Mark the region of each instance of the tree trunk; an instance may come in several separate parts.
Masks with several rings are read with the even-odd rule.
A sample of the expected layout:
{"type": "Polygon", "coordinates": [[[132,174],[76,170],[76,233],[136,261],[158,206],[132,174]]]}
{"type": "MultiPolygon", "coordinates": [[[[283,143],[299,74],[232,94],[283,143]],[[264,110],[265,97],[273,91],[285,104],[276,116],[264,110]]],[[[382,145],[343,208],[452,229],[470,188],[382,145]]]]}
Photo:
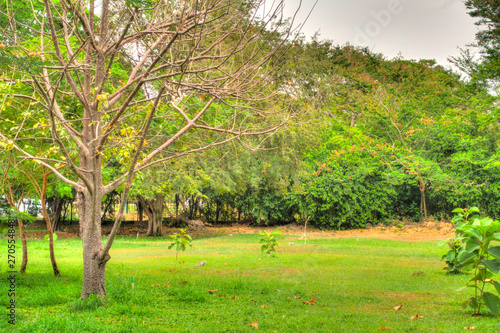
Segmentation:
{"type": "Polygon", "coordinates": [[[165,205],[164,197],[160,194],[156,194],[154,199],[146,200],[142,195],[138,195],[138,198],[141,202],[141,204],[145,213],[148,218],[148,228],[146,236],[162,236],[162,227],[163,213],[165,205]]]}
{"type": "Polygon", "coordinates": [[[141,223],[143,222],[143,205],[142,205],[140,200],[138,200],[137,203],[138,218],[138,222],[141,223]]]}
{"type": "Polygon", "coordinates": [[[220,207],[220,202],[218,201],[216,201],[216,203],[215,224],[218,224],[219,223],[220,207]]]}
{"type": "Polygon", "coordinates": [[[185,198],[181,195],[179,195],[179,203],[182,208],[183,212],[184,213],[188,211],[188,210],[185,204],[185,198]]]}
{"type": "Polygon", "coordinates": [[[55,196],[52,202],[52,208],[51,206],[52,215],[50,218],[53,232],[60,231],[61,223],[61,217],[64,203],[64,199],[57,196],[55,196]]]}
{"type": "Polygon", "coordinates": [[[102,238],[101,223],[100,208],[102,197],[102,193],[96,193],[92,196],[86,190],[85,193],[78,193],[77,198],[77,202],[79,210],[80,229],[83,249],[83,278],[81,298],[84,299],[93,294],[106,298],[105,283],[105,267],[110,258],[109,255],[101,261],[99,255],[103,248],[102,238]]]}
{"type": "Polygon", "coordinates": [[[178,214],[179,202],[179,196],[177,193],[175,196],[175,202],[176,214],[176,218],[178,218],[178,214]]]}
{"type": "Polygon", "coordinates": [[[193,194],[189,199],[189,217],[187,217],[191,220],[195,219],[195,213],[194,215],[195,209],[195,202],[193,194]]]}
{"type": "Polygon", "coordinates": [[[54,246],[53,233],[52,224],[48,213],[46,207],[46,193],[47,185],[48,173],[45,173],[45,169],[43,166],[42,168],[44,172],[42,188],[41,203],[43,215],[46,223],[48,234],[49,232],[49,248],[51,263],[53,270],[54,276],[59,276],[61,275],[56,262],[54,250],[54,246]]]}
{"type": "Polygon", "coordinates": [[[422,217],[422,212],[424,215],[424,220],[427,220],[427,211],[426,206],[425,193],[426,187],[425,183],[421,178],[418,179],[419,183],[419,189],[421,193],[421,207],[420,212],[422,217]]]}
{"type": "MultiPolygon", "coordinates": [[[[73,199],[67,199],[69,200],[64,200],[63,209],[62,208],[63,213],[60,221],[59,228],[59,230],[61,226],[66,220],[68,209],[70,206],[71,200],[73,199]]],[[[56,231],[58,231],[57,229],[56,231]]]]}
{"type": "Polygon", "coordinates": [[[194,202],[194,209],[193,218],[191,219],[196,219],[199,207],[199,203],[198,199],[195,199],[194,202]]]}

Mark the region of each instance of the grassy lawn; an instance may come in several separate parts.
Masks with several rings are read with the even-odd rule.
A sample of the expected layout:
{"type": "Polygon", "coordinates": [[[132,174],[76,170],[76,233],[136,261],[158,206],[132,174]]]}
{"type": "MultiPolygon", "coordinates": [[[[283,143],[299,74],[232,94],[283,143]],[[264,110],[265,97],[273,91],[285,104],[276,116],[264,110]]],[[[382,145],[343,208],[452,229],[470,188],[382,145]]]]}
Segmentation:
{"type": "MultiPolygon", "coordinates": [[[[52,277],[47,242],[29,240],[29,258],[28,273],[17,280],[17,322],[13,331],[4,315],[0,321],[0,331],[36,332],[251,332],[257,329],[248,325],[256,321],[260,332],[380,332],[382,328],[390,327],[392,332],[463,332],[465,327],[476,326],[475,332],[499,332],[500,318],[491,316],[487,309],[483,318],[472,318],[470,310],[463,310],[459,303],[471,296],[472,289],[462,289],[468,276],[448,276],[442,269],[445,265],[439,260],[444,249],[438,248],[435,241],[396,241],[375,239],[337,238],[332,236],[308,239],[307,245],[293,236],[277,236],[281,245],[276,258],[260,253],[259,235],[248,235],[220,236],[193,240],[193,247],[180,254],[177,271],[173,271],[175,252],[167,249],[168,239],[152,239],[118,238],[111,252],[112,258],[107,266],[107,305],[101,306],[99,299],[77,300],[81,291],[82,276],[81,243],[79,239],[57,239],[56,246],[58,264],[63,276],[58,278],[52,277]],[[207,260],[207,266],[193,267],[202,260],[207,260]],[[303,304],[315,298],[315,305],[303,304]],[[415,314],[422,315],[422,319],[411,319],[415,314]],[[393,310],[396,305],[403,305],[400,311],[393,310]],[[135,277],[135,289],[131,284],[131,277],[135,277]],[[297,245],[288,245],[291,240],[297,245]],[[207,291],[218,289],[212,294],[207,291]]],[[[6,256],[2,256],[0,294],[0,306],[5,310],[8,301],[6,279],[6,256]]],[[[0,247],[6,254],[7,245],[4,238],[0,243],[0,247]]],[[[21,251],[19,242],[16,254],[20,262],[21,251]]]]}

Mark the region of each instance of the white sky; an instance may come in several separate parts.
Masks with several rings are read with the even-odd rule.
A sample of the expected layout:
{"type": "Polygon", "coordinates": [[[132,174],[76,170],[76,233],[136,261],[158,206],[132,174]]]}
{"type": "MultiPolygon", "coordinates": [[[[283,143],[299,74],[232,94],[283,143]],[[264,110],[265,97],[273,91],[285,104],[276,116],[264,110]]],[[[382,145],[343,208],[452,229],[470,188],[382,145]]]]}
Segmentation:
{"type": "MultiPolygon", "coordinates": [[[[331,39],[334,43],[343,45],[348,42],[353,45],[367,46],[373,51],[384,54],[388,58],[396,58],[400,52],[405,59],[436,59],[439,63],[448,67],[447,58],[451,55],[459,55],[458,47],[463,47],[473,42],[478,28],[474,24],[474,19],[468,15],[462,0],[318,0],[317,4],[302,30],[307,37],[313,35],[316,31],[320,31],[320,39],[331,39]]],[[[302,0],[302,5],[298,15],[298,20],[303,21],[314,4],[316,0],[302,0]]],[[[298,7],[300,0],[285,0],[284,16],[291,16],[298,7]]],[[[269,5],[274,0],[266,0],[269,5]]]]}

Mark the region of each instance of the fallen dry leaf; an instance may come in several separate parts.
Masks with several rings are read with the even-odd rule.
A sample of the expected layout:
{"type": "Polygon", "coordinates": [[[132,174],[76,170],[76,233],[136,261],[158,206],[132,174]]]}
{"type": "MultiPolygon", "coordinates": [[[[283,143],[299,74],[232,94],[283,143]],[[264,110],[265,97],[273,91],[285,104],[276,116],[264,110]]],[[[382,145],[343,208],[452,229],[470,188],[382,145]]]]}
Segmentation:
{"type": "Polygon", "coordinates": [[[281,290],[277,289],[276,288],[276,292],[281,292],[281,290]]]}
{"type": "Polygon", "coordinates": [[[237,300],[239,298],[236,296],[237,295],[233,296],[233,300],[237,300]]]}
{"type": "Polygon", "coordinates": [[[167,285],[164,285],[164,287],[169,288],[171,286],[167,285]]]}
{"type": "Polygon", "coordinates": [[[159,286],[159,284],[157,283],[155,283],[151,285],[152,287],[159,286]]]}
{"type": "Polygon", "coordinates": [[[208,293],[213,294],[217,292],[219,290],[215,289],[213,290],[208,290],[208,293]]]}
{"type": "Polygon", "coordinates": [[[392,328],[388,326],[383,326],[378,329],[382,330],[391,330],[392,328]]]}
{"type": "Polygon", "coordinates": [[[301,296],[294,296],[294,299],[301,299],[301,296]]]}
{"type": "Polygon", "coordinates": [[[469,327],[464,327],[464,330],[475,330],[476,327],[474,326],[467,326],[469,327]]]}
{"type": "Polygon", "coordinates": [[[263,291],[261,290],[257,293],[259,294],[263,294],[263,291]]]}
{"type": "Polygon", "coordinates": [[[423,319],[424,317],[420,315],[416,314],[410,318],[412,319],[410,320],[419,319],[423,319]]]}
{"type": "Polygon", "coordinates": [[[310,305],[315,305],[316,300],[314,297],[309,301],[304,301],[303,304],[310,305]]]}
{"type": "Polygon", "coordinates": [[[256,320],[255,322],[254,322],[247,324],[248,326],[253,327],[257,329],[258,329],[258,324],[256,320]]]}
{"type": "Polygon", "coordinates": [[[404,305],[397,305],[399,306],[395,306],[394,309],[395,311],[399,311],[402,307],[404,305]]]}
{"type": "Polygon", "coordinates": [[[184,285],[188,283],[187,281],[183,281],[178,284],[180,285],[184,285]]]}
{"type": "Polygon", "coordinates": [[[225,266],[229,265],[227,264],[229,263],[225,263],[225,266]]]}
{"type": "Polygon", "coordinates": [[[270,307],[268,305],[264,304],[265,305],[261,305],[261,308],[265,308],[270,307]]]}
{"type": "Polygon", "coordinates": [[[226,297],[226,295],[220,294],[217,296],[222,297],[226,297]]]}

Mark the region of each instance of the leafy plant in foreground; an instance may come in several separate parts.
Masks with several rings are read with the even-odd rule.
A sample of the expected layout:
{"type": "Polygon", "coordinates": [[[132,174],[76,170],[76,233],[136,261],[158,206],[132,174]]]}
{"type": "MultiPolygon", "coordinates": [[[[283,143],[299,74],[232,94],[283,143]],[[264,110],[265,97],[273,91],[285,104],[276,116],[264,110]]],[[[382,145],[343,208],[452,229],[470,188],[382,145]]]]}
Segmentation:
{"type": "Polygon", "coordinates": [[[463,225],[469,223],[470,220],[479,218],[479,210],[476,206],[469,209],[462,209],[458,208],[453,211],[457,215],[451,220],[455,225],[455,236],[446,240],[440,241],[439,246],[448,245],[449,250],[446,254],[442,256],[448,266],[446,269],[449,274],[458,274],[462,273],[462,270],[466,268],[470,268],[474,259],[466,250],[465,244],[463,244],[463,238],[460,231],[457,229],[463,225]]]}
{"type": "Polygon", "coordinates": [[[473,207],[469,209],[456,209],[452,211],[458,215],[451,221],[456,222],[455,231],[457,236],[454,241],[465,245],[457,249],[457,254],[453,261],[453,266],[459,268],[464,269],[470,267],[473,269],[473,278],[468,281],[467,286],[474,288],[474,296],[463,303],[464,307],[469,306],[474,310],[473,316],[480,316],[481,306],[485,305],[495,315],[500,314],[500,283],[493,278],[500,272],[500,246],[491,247],[491,242],[500,242],[500,222],[487,217],[481,219],[478,207],[473,207]]]}
{"type": "Polygon", "coordinates": [[[277,230],[270,232],[265,231],[261,231],[260,234],[262,237],[260,241],[261,245],[261,251],[271,255],[276,253],[276,249],[274,248],[279,247],[279,246],[275,237],[275,235],[281,235],[282,233],[281,231],[277,230]]]}
{"type": "Polygon", "coordinates": [[[176,266],[179,250],[184,251],[185,251],[188,244],[191,248],[192,247],[192,243],[191,245],[192,240],[191,236],[185,233],[185,229],[179,229],[180,231],[180,235],[179,233],[175,233],[171,235],[168,236],[173,239],[173,241],[169,247],[167,248],[170,249],[174,247],[176,248],[176,258],[174,266],[174,269],[176,269],[176,266]]]}

